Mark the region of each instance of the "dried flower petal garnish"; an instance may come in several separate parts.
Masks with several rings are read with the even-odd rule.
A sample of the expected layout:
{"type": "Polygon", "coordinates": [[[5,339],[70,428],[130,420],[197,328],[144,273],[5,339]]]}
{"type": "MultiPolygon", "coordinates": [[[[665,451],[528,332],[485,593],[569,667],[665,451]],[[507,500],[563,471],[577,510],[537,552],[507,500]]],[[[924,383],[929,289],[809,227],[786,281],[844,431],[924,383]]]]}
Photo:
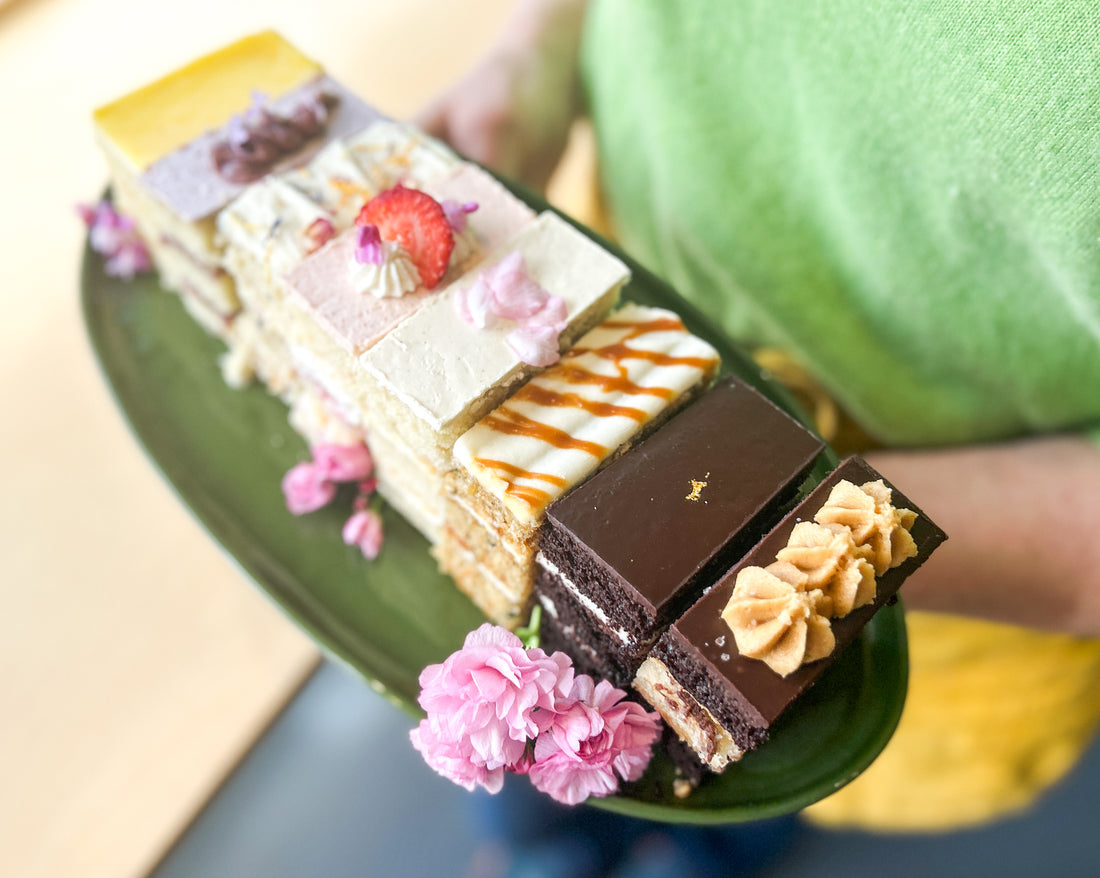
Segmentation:
{"type": "Polygon", "coordinates": [[[456,235],[464,232],[467,226],[467,215],[474,212],[479,208],[478,203],[473,201],[462,203],[452,199],[444,199],[440,204],[452,230],[456,235]]]}
{"type": "Polygon", "coordinates": [[[297,151],[321,132],[337,99],[334,95],[321,91],[305,95],[288,113],[278,114],[269,109],[267,97],[261,92],[253,91],[251,104],[243,113],[233,116],[223,129],[224,136],[211,147],[211,157],[217,173],[231,183],[244,184],[255,182],[271,171],[281,160],[297,151]]]}
{"type": "Polygon", "coordinates": [[[335,236],[336,232],[331,221],[324,217],[318,217],[309,224],[304,231],[304,236],[306,240],[305,251],[307,255],[314,253],[335,236]]]}
{"type": "Polygon", "coordinates": [[[513,250],[497,263],[482,271],[471,284],[458,292],[455,298],[457,312],[463,321],[479,329],[487,328],[499,320],[510,320],[517,325],[505,338],[506,344],[522,362],[541,367],[552,365],[559,357],[559,338],[568,321],[567,305],[560,296],[552,296],[528,274],[523,254],[513,250]]]}

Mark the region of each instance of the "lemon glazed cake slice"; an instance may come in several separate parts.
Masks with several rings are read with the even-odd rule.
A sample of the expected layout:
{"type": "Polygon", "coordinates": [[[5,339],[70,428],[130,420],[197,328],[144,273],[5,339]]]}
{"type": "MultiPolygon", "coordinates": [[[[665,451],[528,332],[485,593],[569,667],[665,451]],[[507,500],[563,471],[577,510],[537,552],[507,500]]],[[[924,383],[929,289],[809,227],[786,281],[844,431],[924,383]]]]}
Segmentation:
{"type": "Polygon", "coordinates": [[[180,293],[191,314],[210,331],[222,336],[238,310],[233,282],[223,268],[214,222],[217,212],[259,178],[304,163],[325,143],[361,130],[381,115],[324,73],[323,69],[271,30],[247,37],[209,54],[136,91],[98,109],[94,115],[97,138],[107,158],[119,210],[133,218],[149,248],[163,285],[180,293]]]}
{"type": "Polygon", "coordinates": [[[459,439],[453,449],[457,466],[448,474],[444,529],[436,553],[441,565],[490,617],[504,625],[525,619],[533,592],[537,537],[547,506],[656,427],[705,388],[716,373],[721,359],[712,346],[688,332],[678,316],[666,310],[627,303],[581,338],[557,363],[534,377],[459,439]]]}

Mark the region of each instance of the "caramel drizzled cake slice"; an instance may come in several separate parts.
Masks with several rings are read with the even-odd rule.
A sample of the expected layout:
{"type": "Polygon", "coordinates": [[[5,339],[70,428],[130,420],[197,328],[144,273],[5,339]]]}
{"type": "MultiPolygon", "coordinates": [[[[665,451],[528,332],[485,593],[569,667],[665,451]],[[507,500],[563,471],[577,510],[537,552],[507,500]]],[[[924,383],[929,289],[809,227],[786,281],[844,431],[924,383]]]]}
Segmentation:
{"type": "Polygon", "coordinates": [[[719,355],[710,345],[688,332],[678,316],[669,311],[628,303],[585,335],[555,364],[529,381],[458,440],[454,452],[457,468],[449,473],[445,523],[437,553],[441,565],[492,618],[510,624],[524,613],[532,596],[538,530],[548,506],[689,401],[711,381],[719,365],[719,355]]]}
{"type": "Polygon", "coordinates": [[[661,632],[725,569],[783,515],[823,447],[821,440],[749,385],[731,376],[726,376],[642,443],[549,507],[539,541],[536,596],[543,608],[543,629],[546,645],[569,652],[585,671],[627,684],[661,632]]]}
{"type": "Polygon", "coordinates": [[[716,772],[766,741],[775,723],[806,690],[817,681],[880,608],[894,601],[902,584],[945,538],[943,531],[861,458],[848,458],[817,487],[666,631],[639,669],[633,686],[657,709],[704,766],[716,772]],[[870,599],[837,601],[834,588],[865,560],[874,580],[870,599]],[[803,535],[807,525],[816,525],[846,537],[846,545],[835,548],[803,535]],[[826,616],[830,630],[828,637],[814,636],[826,616]],[[833,641],[827,654],[821,658],[821,641],[833,641]],[[780,603],[786,612],[774,613],[780,603]]]}
{"type": "Polygon", "coordinates": [[[96,111],[95,122],[98,139],[108,159],[115,199],[122,212],[133,217],[149,248],[164,286],[180,292],[189,311],[210,331],[223,336],[239,308],[233,282],[221,265],[221,246],[215,230],[215,216],[229,202],[262,176],[302,164],[326,143],[361,130],[381,115],[325,74],[321,67],[269,30],[248,37],[216,51],[96,111]],[[255,104],[258,93],[266,97],[262,108],[255,104]]]}

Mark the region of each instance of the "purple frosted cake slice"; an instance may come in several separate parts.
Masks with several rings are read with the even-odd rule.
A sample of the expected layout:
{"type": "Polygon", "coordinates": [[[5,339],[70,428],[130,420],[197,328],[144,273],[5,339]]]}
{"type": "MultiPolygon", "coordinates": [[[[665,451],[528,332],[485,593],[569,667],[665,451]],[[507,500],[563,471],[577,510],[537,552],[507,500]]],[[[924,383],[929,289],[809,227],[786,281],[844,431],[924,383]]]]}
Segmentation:
{"type": "Polygon", "coordinates": [[[901,583],[925,561],[946,535],[862,459],[848,458],[816,488],[663,635],[637,673],[633,686],[658,710],[706,766],[717,772],[766,740],[773,724],[826,670],[880,608],[894,601],[901,583]],[[800,660],[782,665],[768,650],[794,644],[800,660]],[[873,533],[856,520],[860,515],[878,522],[873,533]],[[832,647],[819,658],[814,640],[832,647]],[[852,586],[844,596],[835,585],[843,580],[852,586]],[[872,590],[855,599],[869,577],[872,590]],[[739,644],[761,657],[750,657],[739,650],[739,644]],[[822,619],[829,632],[812,630],[822,619]],[[860,488],[877,484],[870,495],[860,488]],[[838,541],[833,552],[829,547],[834,536],[838,541]],[[845,549],[838,540],[853,540],[845,549]],[[779,622],[788,626],[780,637],[779,622]]]}
{"type": "Polygon", "coordinates": [[[549,508],[540,540],[536,589],[548,645],[569,652],[586,670],[626,684],[664,627],[688,607],[707,583],[739,557],[780,517],[822,449],[822,441],[746,383],[727,375],[655,434],[549,508]]]}

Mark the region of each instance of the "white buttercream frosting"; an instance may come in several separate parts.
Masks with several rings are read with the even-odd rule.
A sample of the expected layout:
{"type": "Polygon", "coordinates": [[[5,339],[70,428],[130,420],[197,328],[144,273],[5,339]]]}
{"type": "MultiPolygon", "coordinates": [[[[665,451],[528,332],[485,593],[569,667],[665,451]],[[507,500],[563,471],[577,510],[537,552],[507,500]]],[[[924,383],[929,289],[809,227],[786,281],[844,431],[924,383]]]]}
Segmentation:
{"type": "Polygon", "coordinates": [[[358,293],[368,293],[378,298],[391,298],[400,297],[417,289],[420,284],[419,272],[407,251],[397,242],[385,241],[381,243],[382,259],[380,263],[369,262],[359,263],[353,254],[350,266],[350,282],[358,293]]]}
{"type": "Polygon", "coordinates": [[[325,208],[279,178],[269,178],[249,188],[218,216],[218,230],[229,246],[239,247],[265,263],[272,277],[280,277],[300,262],[310,251],[311,244],[306,231],[317,219],[331,220],[331,216],[325,208]]]}

